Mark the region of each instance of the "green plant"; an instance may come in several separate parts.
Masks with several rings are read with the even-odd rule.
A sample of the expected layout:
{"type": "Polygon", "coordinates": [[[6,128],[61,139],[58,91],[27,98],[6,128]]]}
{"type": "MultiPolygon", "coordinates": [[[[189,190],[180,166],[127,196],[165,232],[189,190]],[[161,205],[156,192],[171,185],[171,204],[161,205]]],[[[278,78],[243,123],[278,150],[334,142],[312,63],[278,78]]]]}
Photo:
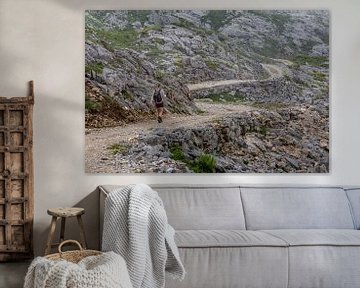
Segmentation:
{"type": "Polygon", "coordinates": [[[115,49],[123,48],[132,47],[137,38],[138,34],[133,28],[126,28],[124,29],[112,29],[106,30],[104,29],[100,30],[96,30],[96,33],[102,43],[110,50],[115,49]]]}
{"type": "Polygon", "coordinates": [[[179,145],[175,145],[170,148],[170,156],[173,160],[180,161],[186,164],[189,169],[196,173],[214,173],[215,171],[216,165],[216,161],[215,157],[209,154],[202,154],[199,156],[193,161],[187,158],[182,149],[179,145]]]}
{"type": "Polygon", "coordinates": [[[207,98],[212,100],[213,102],[230,103],[235,103],[244,102],[246,99],[247,98],[243,95],[238,94],[232,95],[234,94],[227,93],[223,92],[225,93],[216,93],[208,95],[207,98]]]}
{"type": "Polygon", "coordinates": [[[266,126],[261,126],[259,130],[259,133],[262,135],[266,136],[268,132],[268,130],[266,126]]]}
{"type": "Polygon", "coordinates": [[[115,143],[111,145],[106,148],[112,151],[110,152],[114,155],[122,153],[126,151],[127,151],[127,147],[119,143],[115,143]]]}
{"type": "Polygon", "coordinates": [[[150,57],[155,57],[160,56],[163,52],[156,46],[150,46],[146,47],[150,50],[145,54],[150,57]]]}
{"type": "Polygon", "coordinates": [[[91,113],[95,112],[99,112],[100,111],[102,107],[101,103],[99,103],[90,99],[85,99],[85,110],[91,113]]]}
{"type": "Polygon", "coordinates": [[[285,29],[285,25],[290,22],[291,22],[291,16],[282,11],[276,12],[278,13],[271,12],[264,10],[249,10],[249,12],[260,17],[264,18],[269,21],[273,23],[277,28],[279,32],[279,33],[283,33],[285,29]]]}
{"type": "Polygon", "coordinates": [[[182,58],[181,57],[177,57],[172,61],[174,61],[174,65],[180,68],[183,68],[184,65],[183,64],[182,58]]]}
{"type": "Polygon", "coordinates": [[[164,45],[165,44],[165,40],[161,38],[153,38],[153,41],[158,44],[160,45],[164,45]]]}
{"type": "Polygon", "coordinates": [[[293,59],[292,60],[293,62],[298,65],[308,65],[316,67],[321,67],[328,68],[329,63],[328,62],[328,57],[322,56],[314,56],[302,55],[298,55],[293,59]]]}
{"type": "Polygon", "coordinates": [[[179,145],[175,145],[170,148],[171,157],[173,160],[185,162],[186,160],[185,154],[183,153],[182,149],[179,145]]]}
{"type": "Polygon", "coordinates": [[[198,167],[199,171],[198,173],[214,173],[215,171],[216,164],[216,160],[214,156],[209,154],[201,154],[195,161],[195,165],[198,167]]]}
{"type": "Polygon", "coordinates": [[[141,36],[146,36],[144,35],[148,34],[148,32],[153,31],[161,31],[162,29],[160,25],[151,25],[153,26],[148,26],[143,28],[140,33],[141,36]]]}
{"type": "Polygon", "coordinates": [[[94,63],[87,64],[85,67],[85,72],[87,73],[91,73],[91,71],[93,71],[97,74],[101,74],[103,70],[104,66],[103,63],[98,62],[94,62],[94,63]]]}
{"type": "Polygon", "coordinates": [[[214,29],[217,30],[225,24],[227,23],[226,17],[227,15],[227,11],[225,10],[211,10],[203,17],[203,21],[208,22],[209,22],[214,29]]]}
{"type": "Polygon", "coordinates": [[[324,73],[316,71],[315,72],[314,70],[313,75],[314,80],[318,81],[323,82],[326,80],[326,75],[324,73]]]}
{"type": "Polygon", "coordinates": [[[122,90],[121,93],[124,97],[126,99],[130,100],[134,98],[133,94],[129,91],[127,90],[122,90]]]}
{"type": "Polygon", "coordinates": [[[264,56],[271,57],[275,57],[278,55],[282,48],[278,40],[277,40],[273,38],[267,38],[264,45],[264,46],[260,49],[257,51],[264,56]]]}
{"type": "Polygon", "coordinates": [[[219,66],[219,64],[215,61],[211,59],[205,59],[205,62],[208,67],[209,68],[213,70],[217,69],[219,66]]]}
{"type": "Polygon", "coordinates": [[[151,11],[149,10],[129,10],[128,13],[128,18],[129,22],[133,22],[138,21],[142,23],[142,24],[148,20],[148,16],[150,15],[151,11]]]}
{"type": "Polygon", "coordinates": [[[155,71],[155,76],[158,81],[162,81],[165,75],[165,71],[163,70],[159,70],[159,69],[155,71]]]}

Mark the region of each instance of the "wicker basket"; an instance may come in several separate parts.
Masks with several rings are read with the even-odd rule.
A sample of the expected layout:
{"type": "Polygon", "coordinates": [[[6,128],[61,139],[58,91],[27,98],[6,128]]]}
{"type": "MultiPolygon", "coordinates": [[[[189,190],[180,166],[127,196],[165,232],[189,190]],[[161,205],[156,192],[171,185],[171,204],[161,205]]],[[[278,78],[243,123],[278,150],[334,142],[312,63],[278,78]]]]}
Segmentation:
{"type": "Polygon", "coordinates": [[[89,256],[94,256],[102,254],[102,252],[94,250],[87,250],[83,249],[81,245],[78,241],[74,240],[66,240],[61,243],[58,248],[59,253],[56,253],[45,256],[47,259],[56,261],[57,260],[65,260],[70,262],[77,263],[83,259],[89,256]],[[75,244],[79,247],[79,250],[69,251],[67,251],[63,252],[62,249],[63,245],[68,244],[70,243],[75,244]]]}

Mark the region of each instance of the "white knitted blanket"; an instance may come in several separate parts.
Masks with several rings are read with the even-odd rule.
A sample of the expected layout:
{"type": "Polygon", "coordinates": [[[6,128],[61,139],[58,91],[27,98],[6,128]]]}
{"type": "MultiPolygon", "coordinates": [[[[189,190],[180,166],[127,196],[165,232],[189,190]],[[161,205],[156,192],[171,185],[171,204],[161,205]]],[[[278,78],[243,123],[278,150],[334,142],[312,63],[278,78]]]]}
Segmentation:
{"type": "Polygon", "coordinates": [[[121,255],[126,261],[132,284],[134,288],[161,288],[165,286],[165,271],[170,274],[173,278],[181,280],[185,277],[185,272],[179,256],[178,249],[174,241],[174,229],[168,224],[165,210],[164,210],[162,201],[156,191],[152,190],[149,186],[142,184],[138,184],[120,189],[109,194],[105,201],[104,230],[103,229],[102,251],[113,251],[121,255]]]}
{"type": "Polygon", "coordinates": [[[101,255],[86,257],[77,264],[62,260],[58,261],[54,261],[43,257],[38,257],[34,259],[29,268],[25,278],[24,288],[86,288],[90,287],[105,288],[132,288],[132,287],[124,259],[120,256],[112,252],[108,252],[101,255]]]}

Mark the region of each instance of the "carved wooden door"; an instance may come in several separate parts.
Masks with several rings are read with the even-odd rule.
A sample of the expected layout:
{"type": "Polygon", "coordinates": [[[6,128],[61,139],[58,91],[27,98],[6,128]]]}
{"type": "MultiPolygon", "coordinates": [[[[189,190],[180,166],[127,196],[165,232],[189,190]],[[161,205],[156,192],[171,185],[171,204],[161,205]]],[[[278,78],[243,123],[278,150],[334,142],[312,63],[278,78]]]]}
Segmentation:
{"type": "Polygon", "coordinates": [[[32,237],[33,215],[33,185],[32,132],[32,114],[34,99],[32,82],[30,82],[30,96],[26,97],[11,97],[13,98],[0,97],[0,261],[5,261],[22,259],[32,257],[33,252],[32,237]]]}

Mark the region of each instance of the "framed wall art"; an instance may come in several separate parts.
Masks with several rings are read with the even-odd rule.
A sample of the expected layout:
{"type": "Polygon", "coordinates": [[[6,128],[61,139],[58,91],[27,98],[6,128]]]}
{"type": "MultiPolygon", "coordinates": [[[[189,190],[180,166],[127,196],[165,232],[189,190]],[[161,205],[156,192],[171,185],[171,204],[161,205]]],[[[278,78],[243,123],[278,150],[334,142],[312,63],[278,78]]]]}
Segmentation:
{"type": "Polygon", "coordinates": [[[85,14],[85,169],[87,173],[329,173],[329,11],[324,10],[115,10],[87,10],[85,14]]]}

